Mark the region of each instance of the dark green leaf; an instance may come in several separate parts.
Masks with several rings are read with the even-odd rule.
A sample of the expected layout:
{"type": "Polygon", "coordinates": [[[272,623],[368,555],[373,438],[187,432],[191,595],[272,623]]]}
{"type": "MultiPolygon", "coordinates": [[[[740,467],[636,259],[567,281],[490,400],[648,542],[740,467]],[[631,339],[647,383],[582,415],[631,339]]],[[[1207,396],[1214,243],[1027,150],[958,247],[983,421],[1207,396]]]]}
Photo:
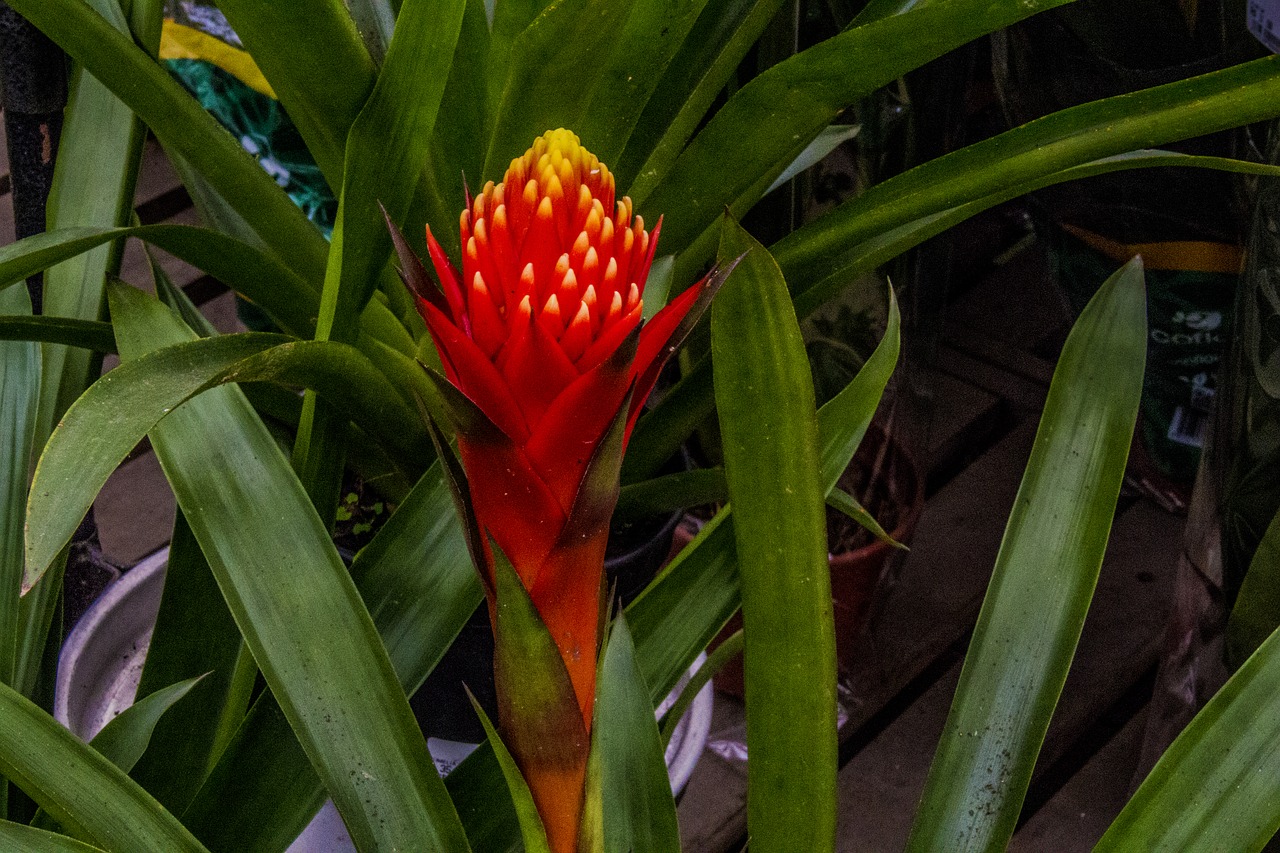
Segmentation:
{"type": "Polygon", "coordinates": [[[747,53],[782,6],[782,0],[708,0],[648,101],[626,146],[614,169],[619,188],[630,187],[633,194],[646,192],[658,183],[694,134],[718,95],[724,88],[747,53]]]}
{"type": "Polygon", "coordinates": [[[515,760],[504,744],[479,702],[472,697],[472,704],[483,726],[489,746],[500,767],[515,808],[526,853],[550,853],[545,831],[528,785],[521,775],[515,760]]]}
{"type": "MultiPolygon", "coordinates": [[[[543,132],[560,127],[575,129],[585,108],[587,96],[604,74],[604,64],[597,59],[608,54],[632,5],[631,0],[559,0],[546,8],[512,43],[500,100],[494,115],[494,128],[486,156],[483,178],[499,181],[510,160],[521,155],[543,132]],[[579,93],[580,97],[566,97],[566,93],[579,93]]],[[[495,36],[490,56],[503,49],[495,36]]],[[[594,140],[583,137],[582,143],[591,150],[594,140]]]]}
{"type": "Polygon", "coordinates": [[[37,468],[37,479],[28,510],[27,571],[32,585],[59,550],[64,546],[103,483],[137,442],[169,413],[193,397],[221,384],[239,381],[273,381],[317,388],[349,416],[356,418],[381,439],[392,441],[396,456],[413,461],[427,440],[416,414],[395,388],[354,349],[334,342],[294,341],[282,335],[250,333],[196,340],[166,348],[113,370],[77,401],[49,442],[37,468]]]}
{"type": "Polygon", "coordinates": [[[54,316],[0,316],[0,341],[29,341],[61,344],[66,346],[81,347],[100,353],[115,353],[114,334],[109,324],[98,321],[78,320],[54,316]]]}
{"type": "Polygon", "coordinates": [[[1012,835],[1038,753],[1069,668],[1101,566],[1137,415],[1145,356],[1145,303],[1141,262],[1137,258],[1108,279],[1076,323],[1060,356],[1032,453],[1009,521],[938,751],[935,756],[909,842],[908,850],[986,850],[1003,848],[1012,835]]]}
{"type": "Polygon", "coordinates": [[[602,774],[604,845],[605,853],[629,853],[642,850],[657,853],[678,853],[680,846],[675,807],[650,694],[637,665],[634,645],[624,616],[620,614],[614,621],[606,645],[598,683],[592,745],[594,763],[598,755],[602,774]]]}
{"type": "MultiPolygon", "coordinates": [[[[273,439],[235,388],[215,389],[159,422],[149,433],[159,460],[251,651],[281,708],[337,806],[357,846],[410,849],[420,846],[462,851],[468,848],[456,815],[426,754],[425,743],[371,619],[323,526],[273,439]]],[[[128,288],[113,288],[108,294],[124,360],[191,338],[183,323],[155,300],[128,288]]]]}
{"type": "MultiPolygon", "coordinates": [[[[382,636],[402,686],[410,694],[420,686],[482,598],[479,580],[471,563],[448,490],[437,467],[432,467],[352,565],[352,576],[382,636]]],[[[182,818],[213,849],[228,851],[280,849],[295,837],[323,801],[323,789],[270,694],[262,694],[211,776],[182,818]],[[254,839],[258,827],[269,827],[273,834],[254,839]],[[226,821],[228,813],[245,816],[243,820],[226,821]]],[[[487,815],[504,815],[487,801],[480,808],[487,815]]]]}
{"type": "Polygon", "coordinates": [[[200,680],[199,676],[160,689],[149,694],[115,716],[96,734],[91,743],[94,748],[123,771],[129,772],[147,749],[156,725],[165,713],[178,701],[188,694],[200,680]]]}
{"type": "Polygon", "coordinates": [[[180,816],[244,714],[257,671],[256,666],[237,667],[242,655],[247,656],[241,635],[223,601],[213,575],[180,509],[176,515],[165,574],[164,589],[138,687],[139,695],[146,695],[162,685],[208,673],[190,696],[161,720],[153,736],[154,746],[129,773],[166,807],[180,816]]]}
{"type": "Polygon", "coordinates": [[[1241,586],[1227,626],[1226,646],[1228,660],[1234,667],[1244,662],[1275,630],[1280,623],[1280,521],[1279,513],[1270,523],[1257,547],[1241,586]]]}
{"type": "Polygon", "coordinates": [[[1280,829],[1280,791],[1276,773],[1280,759],[1280,637],[1273,633],[1204,707],[1167,750],[1095,848],[1099,853],[1124,853],[1137,849],[1157,851],[1191,851],[1200,850],[1261,851],[1280,829]]]}
{"type": "Polygon", "coordinates": [[[880,86],[970,40],[1068,0],[1029,0],[1023,3],[992,4],[986,0],[931,5],[841,33],[766,70],[733,95],[689,145],[658,184],[633,186],[633,197],[645,215],[666,214],[663,236],[667,246],[682,250],[709,226],[727,205],[741,216],[807,145],[845,109],[880,86]]]}
{"type": "MultiPolygon", "coordinates": [[[[20,637],[18,592],[21,587],[24,561],[22,537],[29,474],[33,457],[41,374],[41,354],[39,344],[20,341],[0,341],[0,681],[11,683],[14,677],[20,637]]],[[[25,286],[0,292],[0,312],[30,316],[31,303],[25,286]]]]}
{"type": "Polygon", "coordinates": [[[0,843],[5,849],[14,853],[99,853],[102,848],[92,846],[62,835],[5,820],[0,822],[0,843]]]}
{"type": "MultiPolygon", "coordinates": [[[[862,252],[862,244],[911,222],[1019,187],[1018,194],[1035,188],[1053,174],[1118,154],[1204,134],[1271,117],[1280,111],[1280,57],[1270,57],[1180,82],[1070,108],[937,159],[876,185],[823,217],[799,229],[771,248],[789,281],[808,288],[833,278],[847,280],[852,255],[862,252]]],[[[1106,165],[1122,168],[1155,163],[1140,159],[1127,163],[1122,159],[1106,165]]],[[[1185,160],[1176,165],[1204,165],[1185,160]]]]}
{"type": "Polygon", "coordinates": [[[332,187],[342,186],[344,154],[348,131],[374,86],[376,69],[342,0],[278,0],[267,4],[250,0],[219,0],[218,5],[255,61],[305,141],[306,145],[332,187]]]}
{"type": "Polygon", "coordinates": [[[716,374],[715,387],[729,495],[734,512],[745,638],[744,659],[747,710],[748,776],[748,827],[754,851],[826,850],[834,846],[836,753],[835,648],[817,424],[810,369],[798,325],[782,275],[766,250],[727,217],[722,228],[721,259],[749,251],[712,307],[712,350],[716,374]]]}
{"type": "Polygon", "coordinates": [[[79,826],[103,849],[115,853],[136,853],[143,850],[201,853],[206,850],[186,829],[108,759],[80,741],[53,718],[7,686],[0,683],[0,769],[7,778],[15,783],[58,821],[79,826]]]}

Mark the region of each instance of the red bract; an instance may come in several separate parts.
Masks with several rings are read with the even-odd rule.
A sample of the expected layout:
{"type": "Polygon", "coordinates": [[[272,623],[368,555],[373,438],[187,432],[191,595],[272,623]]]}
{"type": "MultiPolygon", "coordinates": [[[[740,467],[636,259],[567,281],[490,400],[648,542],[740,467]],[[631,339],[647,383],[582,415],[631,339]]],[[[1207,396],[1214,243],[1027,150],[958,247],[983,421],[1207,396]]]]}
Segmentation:
{"type": "MultiPolygon", "coordinates": [[[[616,500],[619,454],[662,365],[692,320],[689,312],[705,289],[702,283],[686,291],[646,324],[642,319],[643,291],[654,255],[659,227],[649,234],[627,198],[616,200],[612,174],[566,130],[549,131],[509,167],[503,183],[486,185],[461,216],[463,270],[460,274],[427,228],[429,254],[444,291],[418,287],[420,309],[440,353],[448,380],[483,414],[483,423],[455,423],[479,528],[495,540],[512,563],[561,652],[588,730],[593,702],[601,584],[609,515],[616,500]],[[600,446],[616,420],[623,434],[604,460],[600,446]],[[588,477],[589,470],[611,470],[612,477],[588,477]]],[[[491,563],[482,567],[491,608],[495,606],[491,563]]]]}

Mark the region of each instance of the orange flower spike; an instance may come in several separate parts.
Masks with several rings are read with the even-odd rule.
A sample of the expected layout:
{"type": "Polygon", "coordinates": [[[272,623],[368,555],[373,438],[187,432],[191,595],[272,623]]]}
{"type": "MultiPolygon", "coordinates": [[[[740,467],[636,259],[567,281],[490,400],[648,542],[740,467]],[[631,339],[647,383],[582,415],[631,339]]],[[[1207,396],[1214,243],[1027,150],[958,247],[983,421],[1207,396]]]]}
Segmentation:
{"type": "MultiPolygon", "coordinates": [[[[427,289],[425,272],[400,238],[396,248],[450,381],[460,393],[452,396],[459,451],[466,472],[474,528],[497,543],[510,562],[557,647],[588,736],[593,712],[604,555],[610,517],[617,495],[621,451],[663,364],[699,317],[728,270],[717,272],[683,293],[648,322],[643,321],[643,295],[661,222],[650,236],[628,198],[616,199],[613,175],[567,130],[548,131],[511,164],[501,184],[487,183],[459,218],[463,267],[459,274],[427,229],[430,259],[445,289],[444,297],[427,289]]],[[[516,757],[548,825],[557,824],[555,850],[572,849],[558,840],[576,837],[576,824],[568,825],[563,810],[579,808],[585,759],[580,767],[542,766],[536,750],[516,757]]],[[[481,547],[476,555],[492,614],[498,605],[492,553],[481,547]]],[[[500,715],[500,726],[510,732],[522,722],[500,715]]],[[[499,708],[504,690],[520,686],[499,684],[499,708]]]]}

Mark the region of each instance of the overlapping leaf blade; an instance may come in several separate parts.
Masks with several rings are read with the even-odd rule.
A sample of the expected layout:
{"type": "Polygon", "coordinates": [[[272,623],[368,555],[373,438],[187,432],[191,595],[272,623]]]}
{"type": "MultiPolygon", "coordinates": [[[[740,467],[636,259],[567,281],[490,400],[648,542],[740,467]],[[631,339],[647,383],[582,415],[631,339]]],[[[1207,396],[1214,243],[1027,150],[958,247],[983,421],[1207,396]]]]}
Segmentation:
{"type": "Polygon", "coordinates": [[[944,732],[932,765],[907,849],[988,850],[1005,846],[1012,835],[1038,753],[1069,668],[1100,570],[1136,419],[1145,359],[1146,315],[1141,261],[1136,258],[1109,279],[1076,322],[1060,357],[1032,452],[1004,537],[944,732]]]}
{"type": "Polygon", "coordinates": [[[182,825],[109,760],[80,741],[46,713],[7,686],[0,684],[0,770],[59,821],[73,823],[89,833],[101,848],[112,853],[134,853],[140,850],[204,853],[205,849],[182,825]]]}
{"type": "MultiPolygon", "coordinates": [[[[242,633],[291,726],[326,785],[358,846],[393,849],[424,845],[459,851],[468,849],[458,818],[428,757],[425,744],[371,619],[319,519],[273,439],[235,389],[216,389],[173,413],[151,431],[152,444],[242,633]]],[[[124,359],[190,337],[179,320],[152,299],[124,287],[111,290],[112,312],[124,359]]]]}
{"type": "Polygon", "coordinates": [[[716,375],[716,398],[730,501],[733,506],[743,613],[748,752],[748,826],[753,848],[761,851],[824,850],[834,845],[836,752],[835,647],[817,423],[810,367],[782,274],[764,249],[727,216],[722,229],[721,259],[748,252],[712,306],[712,349],[716,375]]]}

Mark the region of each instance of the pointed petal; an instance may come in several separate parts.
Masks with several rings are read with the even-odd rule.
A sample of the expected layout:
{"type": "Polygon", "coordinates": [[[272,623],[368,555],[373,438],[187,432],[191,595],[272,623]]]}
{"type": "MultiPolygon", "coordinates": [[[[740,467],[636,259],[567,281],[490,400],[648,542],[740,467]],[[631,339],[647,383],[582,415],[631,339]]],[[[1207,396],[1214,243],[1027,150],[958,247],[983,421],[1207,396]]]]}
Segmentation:
{"type": "Polygon", "coordinates": [[[513,334],[508,350],[504,352],[503,374],[532,432],[557,396],[579,376],[578,371],[565,355],[559,343],[547,333],[544,328],[531,317],[522,323],[521,334],[513,334]]]}
{"type": "Polygon", "coordinates": [[[452,319],[456,317],[440,290],[431,281],[421,261],[408,244],[401,231],[394,223],[385,209],[380,206],[397,256],[397,272],[407,288],[419,298],[432,304],[452,319]]]}
{"type": "Polygon", "coordinates": [[[584,372],[593,369],[598,364],[610,356],[634,329],[640,325],[642,318],[642,306],[638,304],[627,314],[618,319],[612,326],[604,330],[577,361],[577,369],[584,372]]]}
{"type": "Polygon", "coordinates": [[[547,411],[526,444],[526,455],[568,514],[573,508],[586,470],[608,428],[623,405],[630,383],[629,374],[638,336],[633,333],[615,352],[613,356],[576,380],[563,391],[547,411]]]}
{"type": "Polygon", "coordinates": [[[465,330],[469,331],[469,321],[466,315],[460,277],[458,271],[434,237],[429,226],[426,227],[426,238],[429,256],[440,280],[455,323],[465,330]]]}
{"type": "Polygon", "coordinates": [[[419,306],[438,350],[450,382],[454,383],[499,429],[517,443],[523,443],[528,437],[529,429],[517,403],[501,374],[471,338],[451,323],[445,314],[432,304],[420,300],[419,306]]]}

